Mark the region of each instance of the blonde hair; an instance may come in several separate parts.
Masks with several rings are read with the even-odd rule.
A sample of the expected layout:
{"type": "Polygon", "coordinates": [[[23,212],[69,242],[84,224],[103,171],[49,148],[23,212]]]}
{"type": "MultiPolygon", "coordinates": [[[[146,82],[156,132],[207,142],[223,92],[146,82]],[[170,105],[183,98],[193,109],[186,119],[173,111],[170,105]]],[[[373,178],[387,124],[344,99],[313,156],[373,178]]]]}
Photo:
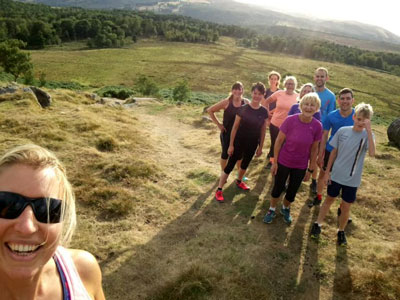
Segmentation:
{"type": "Polygon", "coordinates": [[[302,110],[302,106],[307,103],[314,104],[316,107],[316,112],[320,109],[321,105],[321,101],[317,93],[313,92],[312,92],[303,96],[300,100],[300,104],[299,106],[300,110],[302,110]]]}
{"type": "Polygon", "coordinates": [[[355,108],[355,115],[358,116],[362,116],[362,117],[367,119],[371,119],[373,115],[373,109],[371,105],[363,102],[361,103],[359,103],[355,108]]]}
{"type": "Polygon", "coordinates": [[[298,88],[297,87],[297,83],[298,84],[297,80],[295,76],[286,76],[283,83],[284,87],[286,83],[286,82],[290,80],[292,80],[293,81],[295,85],[294,89],[298,88]]]}
{"type": "Polygon", "coordinates": [[[72,190],[72,187],[67,178],[65,168],[53,153],[39,146],[31,144],[26,144],[9,150],[4,156],[0,158],[0,173],[7,168],[17,164],[29,166],[35,169],[42,169],[49,168],[53,169],[59,182],[59,195],[62,200],[61,217],[62,223],[61,244],[66,246],[70,241],[76,226],[75,196],[72,190]]]}
{"type": "Polygon", "coordinates": [[[311,83],[306,83],[302,85],[299,92],[299,98],[300,98],[303,92],[306,87],[311,87],[313,93],[314,91],[315,93],[315,89],[313,84],[311,83]]]}

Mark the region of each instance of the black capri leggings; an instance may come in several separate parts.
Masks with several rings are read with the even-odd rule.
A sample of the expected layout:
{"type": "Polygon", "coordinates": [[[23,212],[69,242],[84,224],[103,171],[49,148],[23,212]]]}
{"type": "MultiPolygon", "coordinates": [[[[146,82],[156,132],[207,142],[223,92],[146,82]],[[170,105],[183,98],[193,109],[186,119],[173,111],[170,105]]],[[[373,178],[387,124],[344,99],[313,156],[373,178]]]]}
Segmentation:
{"type": "Polygon", "coordinates": [[[226,174],[230,174],[230,173],[234,168],[237,161],[242,159],[241,165],[241,169],[246,170],[250,163],[257,149],[259,143],[258,139],[235,138],[234,147],[234,151],[232,155],[229,159],[224,171],[226,174]]]}
{"type": "Polygon", "coordinates": [[[280,197],[281,193],[284,191],[286,182],[289,176],[289,182],[285,197],[287,201],[292,202],[294,201],[298,190],[304,177],[306,173],[306,169],[301,169],[289,168],[285,166],[278,163],[278,169],[276,174],[273,188],[271,194],[272,197],[276,198],[280,197]]]}
{"type": "Polygon", "coordinates": [[[275,142],[279,133],[279,127],[276,126],[271,123],[270,124],[269,128],[271,143],[269,153],[269,157],[273,158],[274,156],[274,148],[275,142]]]}

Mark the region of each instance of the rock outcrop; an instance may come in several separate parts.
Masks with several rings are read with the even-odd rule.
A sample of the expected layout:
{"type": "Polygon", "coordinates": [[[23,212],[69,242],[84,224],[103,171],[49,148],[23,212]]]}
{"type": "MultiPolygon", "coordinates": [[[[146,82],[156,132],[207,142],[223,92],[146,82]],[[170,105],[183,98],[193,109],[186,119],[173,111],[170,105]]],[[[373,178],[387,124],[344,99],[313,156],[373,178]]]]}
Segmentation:
{"type": "Polygon", "coordinates": [[[387,132],[389,141],[390,141],[400,148],[400,118],[394,120],[388,128],[387,132]]]}
{"type": "Polygon", "coordinates": [[[35,95],[42,108],[45,108],[51,105],[52,100],[50,94],[36,87],[32,86],[30,88],[31,90],[35,95]]]}

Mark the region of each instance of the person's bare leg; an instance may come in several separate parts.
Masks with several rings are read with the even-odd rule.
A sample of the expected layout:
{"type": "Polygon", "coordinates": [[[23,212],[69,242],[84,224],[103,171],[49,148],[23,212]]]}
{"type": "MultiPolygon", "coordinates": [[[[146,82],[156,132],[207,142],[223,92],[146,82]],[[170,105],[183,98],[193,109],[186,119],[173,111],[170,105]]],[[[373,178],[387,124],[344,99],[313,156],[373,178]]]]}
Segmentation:
{"type": "Polygon", "coordinates": [[[227,164],[228,160],[229,159],[222,159],[221,157],[220,162],[221,170],[224,170],[227,164]]]}
{"type": "Polygon", "coordinates": [[[331,206],[335,199],[335,197],[332,197],[328,195],[323,203],[320,208],[317,220],[317,222],[320,226],[321,225],[324,219],[329,211],[331,206]]]}
{"type": "Polygon", "coordinates": [[[339,231],[344,231],[345,228],[348,223],[348,219],[349,219],[351,203],[348,203],[342,200],[341,203],[341,214],[339,218],[339,231]]]}
{"type": "Polygon", "coordinates": [[[223,171],[222,170],[218,186],[218,188],[221,188],[222,189],[225,183],[226,183],[229,176],[229,174],[227,174],[223,171]]]}

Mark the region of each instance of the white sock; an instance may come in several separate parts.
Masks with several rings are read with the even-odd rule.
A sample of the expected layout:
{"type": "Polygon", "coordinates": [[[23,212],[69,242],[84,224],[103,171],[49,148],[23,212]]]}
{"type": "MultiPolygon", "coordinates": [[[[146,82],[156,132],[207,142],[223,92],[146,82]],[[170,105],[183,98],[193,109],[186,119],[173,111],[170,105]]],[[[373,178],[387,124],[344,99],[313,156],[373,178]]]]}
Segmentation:
{"type": "Polygon", "coordinates": [[[289,208],[287,207],[283,204],[282,203],[282,208],[285,209],[289,208]]]}
{"type": "Polygon", "coordinates": [[[269,210],[274,211],[275,211],[276,208],[274,208],[270,207],[269,210]]]}

